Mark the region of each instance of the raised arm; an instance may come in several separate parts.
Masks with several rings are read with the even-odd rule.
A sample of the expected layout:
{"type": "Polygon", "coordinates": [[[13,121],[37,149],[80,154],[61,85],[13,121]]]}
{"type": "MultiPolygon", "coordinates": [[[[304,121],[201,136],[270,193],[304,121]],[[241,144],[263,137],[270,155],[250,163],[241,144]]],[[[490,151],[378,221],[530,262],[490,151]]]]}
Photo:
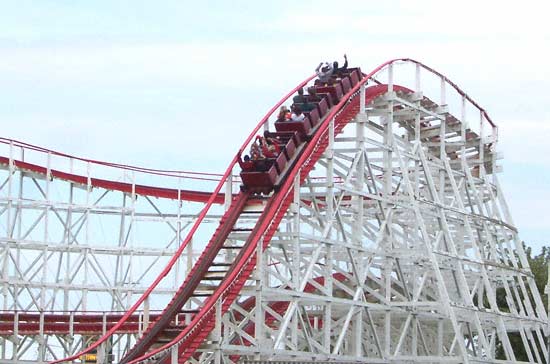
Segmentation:
{"type": "Polygon", "coordinates": [[[344,64],[342,67],[342,69],[347,69],[348,65],[348,61],[347,56],[348,55],[344,54],[345,63],[344,64]]]}
{"type": "Polygon", "coordinates": [[[315,68],[316,73],[319,73],[319,71],[323,63],[324,62],[320,62],[316,69],[315,68]]]}

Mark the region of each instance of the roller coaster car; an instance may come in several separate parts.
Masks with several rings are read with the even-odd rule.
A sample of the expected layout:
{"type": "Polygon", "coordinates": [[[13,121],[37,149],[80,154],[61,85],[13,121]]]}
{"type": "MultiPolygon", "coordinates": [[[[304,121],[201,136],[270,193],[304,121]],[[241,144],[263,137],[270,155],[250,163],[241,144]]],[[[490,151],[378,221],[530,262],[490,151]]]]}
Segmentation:
{"type": "Polygon", "coordinates": [[[313,128],[318,125],[320,121],[320,117],[318,109],[316,108],[317,109],[313,109],[311,112],[307,113],[307,119],[308,119],[310,124],[312,127],[313,128]]]}
{"type": "Polygon", "coordinates": [[[270,167],[273,166],[275,167],[278,175],[280,175],[284,169],[288,161],[285,154],[284,153],[280,153],[276,158],[266,158],[267,165],[270,167]]]}
{"type": "Polygon", "coordinates": [[[293,103],[293,106],[299,106],[306,116],[311,115],[315,115],[312,117],[310,117],[310,125],[314,128],[318,121],[316,114],[320,118],[325,115],[329,108],[329,105],[327,100],[329,96],[327,93],[327,98],[321,98],[320,101],[313,102],[309,102],[309,109],[306,109],[303,107],[304,103],[293,103]]]}
{"type": "Polygon", "coordinates": [[[322,119],[328,112],[331,107],[339,102],[341,98],[355,86],[363,76],[359,68],[350,68],[340,73],[338,79],[330,86],[318,85],[314,87],[321,100],[315,103],[315,108],[305,114],[306,118],[299,122],[292,121],[274,122],[276,133],[267,133],[268,137],[279,139],[284,146],[277,158],[266,159],[257,162],[256,171],[244,171],[240,173],[243,184],[241,188],[255,193],[264,194],[270,193],[273,189],[277,189],[298,157],[302,148],[315,132],[322,119]]]}
{"type": "Polygon", "coordinates": [[[351,89],[351,82],[349,77],[345,77],[341,79],[340,83],[342,87],[342,90],[343,94],[347,94],[351,89]]]}
{"type": "Polygon", "coordinates": [[[363,75],[360,68],[356,67],[357,68],[349,68],[345,70],[340,72],[343,78],[347,76],[350,80],[351,88],[353,88],[363,77],[363,75]]]}
{"type": "Polygon", "coordinates": [[[344,95],[341,83],[335,83],[335,84],[328,86],[316,86],[316,90],[318,94],[321,93],[329,93],[331,96],[331,100],[333,105],[336,105],[342,97],[344,95]]]}
{"type": "Polygon", "coordinates": [[[319,113],[320,118],[324,117],[327,113],[330,107],[329,102],[329,98],[324,98],[318,103],[318,107],[319,113]]]}
{"type": "Polygon", "coordinates": [[[267,133],[265,136],[279,140],[283,146],[279,155],[275,158],[269,158],[257,161],[257,169],[254,171],[241,171],[240,175],[243,183],[240,189],[249,191],[259,194],[267,194],[277,187],[284,179],[290,168],[298,156],[297,151],[302,148],[304,144],[300,134],[295,131],[277,131],[279,132],[267,133]]]}
{"type": "Polygon", "coordinates": [[[306,117],[303,121],[289,121],[275,122],[274,125],[277,132],[297,132],[302,139],[307,136],[310,132],[312,128],[309,118],[306,117]]]}
{"type": "Polygon", "coordinates": [[[242,190],[248,190],[254,193],[262,194],[268,194],[273,189],[275,184],[277,180],[278,174],[275,165],[273,165],[266,171],[256,171],[248,172],[242,171],[240,174],[243,184],[241,187],[242,190]]]}

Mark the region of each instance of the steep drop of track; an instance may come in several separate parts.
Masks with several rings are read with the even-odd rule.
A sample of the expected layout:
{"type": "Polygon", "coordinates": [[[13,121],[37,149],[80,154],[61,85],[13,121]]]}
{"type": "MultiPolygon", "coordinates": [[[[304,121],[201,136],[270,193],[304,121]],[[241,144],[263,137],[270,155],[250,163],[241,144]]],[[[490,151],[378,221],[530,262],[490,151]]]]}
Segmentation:
{"type": "MultiPolygon", "coordinates": [[[[347,123],[357,115],[360,109],[359,89],[366,81],[380,70],[397,61],[410,61],[427,69],[436,75],[436,72],[413,60],[403,59],[389,61],[379,66],[367,75],[334,105],[318,126],[314,134],[278,189],[268,199],[252,227],[248,227],[250,234],[244,245],[235,248],[238,252],[231,266],[216,276],[218,284],[212,285],[206,293],[201,285],[209,275],[213,275],[212,267],[216,266],[216,258],[223,247],[230,231],[238,227],[239,219],[248,198],[245,193],[237,196],[203,254],[192,270],[198,277],[189,277],[180,288],[169,305],[165,308],[166,318],[157,320],[144,334],[121,362],[130,364],[152,360],[161,362],[165,361],[172,350],[177,347],[178,361],[183,363],[193,355],[214,327],[216,307],[221,307],[222,313],[226,312],[238,296],[256,264],[256,253],[258,248],[266,248],[292,200],[296,176],[302,183],[328,146],[330,138],[330,131],[333,127],[334,134],[340,133],[347,123]],[[192,296],[195,302],[199,296],[203,298],[189,323],[183,324],[176,322],[178,311],[187,304],[192,296]]],[[[372,100],[388,91],[388,86],[380,84],[366,89],[365,104],[369,104],[372,100]]],[[[271,114],[299,88],[309,81],[310,77],[279,102],[267,115],[271,114]]],[[[244,144],[245,146],[267,120],[267,116],[257,126],[244,144]]],[[[106,340],[113,332],[109,332],[88,350],[106,340]]],[[[410,90],[394,85],[393,91],[411,92],[410,90]]],[[[448,80],[442,76],[444,80],[452,85],[466,99],[471,100],[448,80]]],[[[196,229],[194,226],[185,242],[189,240],[196,229]]],[[[232,169],[236,161],[236,156],[232,161],[228,170],[232,169]]],[[[75,356],[60,361],[74,360],[75,356]]],[[[128,314],[136,310],[133,306],[128,314]]],[[[142,298],[135,306],[142,303],[142,298]]],[[[119,323],[124,323],[125,317],[119,323]]],[[[487,115],[487,120],[492,124],[487,115]]],[[[200,224],[201,218],[196,223],[200,224]]],[[[219,192],[219,186],[215,193],[219,192]]]]}
{"type": "MultiPolygon", "coordinates": [[[[342,98],[340,102],[331,109],[284,183],[281,188],[270,196],[249,237],[217,289],[211,293],[188,325],[174,327],[174,319],[178,311],[192,295],[197,286],[184,283],[165,311],[167,315],[160,315],[164,318],[156,322],[138,341],[126,357],[120,363],[135,363],[148,359],[165,360],[171,347],[178,343],[178,361],[183,362],[192,356],[215,326],[214,314],[216,301],[221,303],[222,313],[226,311],[236,298],[253,270],[256,262],[256,251],[259,243],[264,250],[267,246],[292,200],[293,178],[299,173],[302,182],[326,149],[329,141],[328,131],[330,119],[334,119],[335,134],[341,132],[344,127],[359,111],[359,98],[357,93],[360,86],[359,84],[342,98]]],[[[208,260],[200,258],[190,275],[203,274],[199,277],[194,277],[187,279],[197,282],[204,278],[208,268],[208,260]]],[[[387,85],[378,85],[366,89],[366,103],[387,91],[387,85]]],[[[230,214],[240,214],[239,207],[232,205],[230,214]]],[[[206,248],[202,256],[218,254],[206,248]]],[[[237,219],[227,219],[226,224],[237,219]]]]}
{"type": "Polygon", "coordinates": [[[225,266],[221,258],[216,262],[216,258],[226,249],[237,250],[241,248],[233,245],[226,245],[229,234],[233,231],[238,219],[241,215],[246,203],[250,196],[249,192],[240,192],[233,200],[231,205],[222,218],[216,231],[189,273],[186,279],[159,317],[144,333],[127,355],[120,362],[125,363],[132,360],[140,355],[145,351],[159,343],[172,341],[173,337],[183,328],[176,321],[176,317],[180,314],[184,305],[192,298],[208,297],[217,286],[208,283],[221,280],[226,271],[217,269],[225,266]]]}

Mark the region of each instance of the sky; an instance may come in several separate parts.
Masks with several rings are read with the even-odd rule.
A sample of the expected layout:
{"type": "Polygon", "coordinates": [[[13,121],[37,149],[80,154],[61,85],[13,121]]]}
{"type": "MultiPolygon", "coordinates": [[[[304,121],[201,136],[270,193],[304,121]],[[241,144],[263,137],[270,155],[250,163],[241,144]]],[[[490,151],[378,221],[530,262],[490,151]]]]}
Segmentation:
{"type": "Polygon", "coordinates": [[[222,172],[252,128],[282,96],[311,74],[320,61],[341,59],[346,52],[350,62],[368,72],[389,59],[404,57],[414,58],[441,72],[455,82],[486,110],[499,127],[503,171],[499,176],[511,212],[522,239],[536,250],[550,243],[550,71],[547,65],[550,57],[550,28],[547,21],[550,5],[547,1],[498,2],[494,1],[290,1],[79,1],[0,1],[0,135],[82,157],[147,167],[197,171],[222,172]]]}

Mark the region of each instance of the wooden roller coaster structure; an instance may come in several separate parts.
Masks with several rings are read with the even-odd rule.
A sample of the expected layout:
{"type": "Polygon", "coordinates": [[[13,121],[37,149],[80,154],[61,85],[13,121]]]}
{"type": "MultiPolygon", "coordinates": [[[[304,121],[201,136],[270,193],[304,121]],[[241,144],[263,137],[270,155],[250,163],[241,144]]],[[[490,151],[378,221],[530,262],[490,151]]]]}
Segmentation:
{"type": "MultiPolygon", "coordinates": [[[[2,188],[8,192],[3,204],[7,220],[4,253],[4,311],[0,313],[0,334],[3,362],[17,362],[21,338],[34,335],[40,338],[38,360],[54,359],[52,363],[84,361],[87,354],[97,355],[97,362],[142,363],[224,363],[244,361],[422,362],[518,362],[512,336],[517,335],[529,362],[542,363],[549,359],[545,343],[547,317],[497,179],[497,127],[485,111],[445,76],[412,59],[389,60],[366,75],[358,68],[347,69],[325,85],[307,78],[277,103],[251,132],[212,192],[116,181],[75,173],[71,170],[40,165],[13,156],[13,146],[23,149],[31,146],[5,140],[11,154],[0,159],[8,174],[2,188]],[[8,266],[10,251],[27,240],[14,241],[15,225],[20,224],[24,199],[13,197],[15,173],[47,183],[56,180],[84,188],[89,195],[93,189],[122,193],[134,203],[138,197],[197,202],[205,204],[191,215],[184,229],[178,211],[175,232],[180,243],[170,253],[162,270],[157,268],[137,297],[129,293],[123,312],[19,312],[10,302],[10,273],[24,274],[8,266]],[[279,121],[270,125],[269,118],[300,89],[308,86],[315,89],[317,97],[303,121],[279,121]],[[240,171],[239,160],[262,128],[282,146],[279,155],[256,162],[254,169],[240,171]],[[67,345],[61,350],[49,348],[44,339],[49,335],[71,343],[72,335],[95,338],[93,344],[67,345]],[[414,85],[401,86],[394,83],[398,64],[414,69],[414,85]],[[432,78],[432,87],[439,91],[439,104],[422,92],[422,71],[432,78]],[[193,241],[209,238],[198,256],[191,253],[193,241]],[[174,273],[188,251],[186,274],[174,273]],[[473,109],[480,127],[470,127],[466,120],[473,109]],[[161,288],[166,277],[176,278],[172,289],[161,288]],[[209,219],[218,221],[214,230],[201,230],[209,219]],[[497,303],[497,289],[505,293],[506,306],[497,303]],[[216,218],[211,211],[216,204],[225,206],[216,218]],[[165,299],[155,298],[155,293],[164,289],[165,299]]],[[[107,165],[130,173],[179,174],[117,165],[107,165]]],[[[43,215],[58,214],[55,205],[47,202],[43,215]]],[[[79,216],[89,218],[89,197],[79,216]]],[[[69,203],[66,216],[77,206],[69,203]]],[[[135,210],[121,214],[135,218],[135,210]]],[[[157,212],[165,223],[168,215],[157,212]]]]}

